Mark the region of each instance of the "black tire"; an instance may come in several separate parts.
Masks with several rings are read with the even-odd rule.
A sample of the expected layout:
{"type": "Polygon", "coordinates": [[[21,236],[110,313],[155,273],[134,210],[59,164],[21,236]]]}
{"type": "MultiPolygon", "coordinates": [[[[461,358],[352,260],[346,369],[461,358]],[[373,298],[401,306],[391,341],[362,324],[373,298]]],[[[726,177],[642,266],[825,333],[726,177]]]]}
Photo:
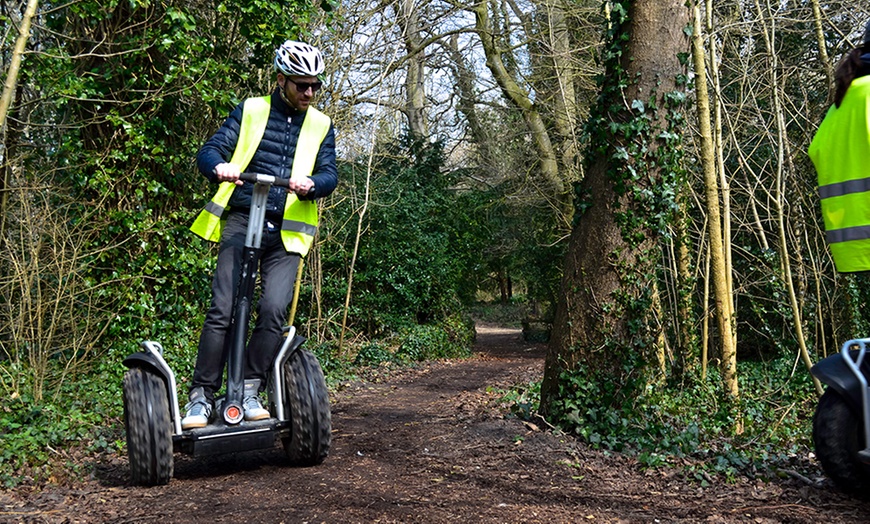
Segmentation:
{"type": "Polygon", "coordinates": [[[331,443],[331,415],[327,388],[322,370],[315,356],[308,351],[298,350],[293,352],[284,366],[284,404],[289,413],[291,432],[290,436],[282,439],[286,455],[295,466],[313,466],[322,463],[328,455],[331,443]]]}
{"type": "Polygon", "coordinates": [[[172,425],[166,386],[162,378],[142,368],[131,368],[124,375],[123,388],[124,410],[128,452],[133,484],[149,486],[167,484],[172,476],[174,468],[172,437],[172,425]]]}
{"type": "Polygon", "coordinates": [[[829,387],[819,401],[813,421],[813,437],[816,453],[824,471],[837,486],[844,491],[852,493],[865,493],[870,486],[870,468],[858,459],[858,453],[864,446],[863,426],[860,419],[840,394],[829,387]]]}

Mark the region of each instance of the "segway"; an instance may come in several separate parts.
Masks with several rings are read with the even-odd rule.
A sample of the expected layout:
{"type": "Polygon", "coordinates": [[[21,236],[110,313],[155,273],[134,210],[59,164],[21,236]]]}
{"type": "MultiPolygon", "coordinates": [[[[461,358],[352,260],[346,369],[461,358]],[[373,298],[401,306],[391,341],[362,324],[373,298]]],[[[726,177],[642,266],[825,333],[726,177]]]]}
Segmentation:
{"type": "MultiPolygon", "coordinates": [[[[216,399],[215,414],[206,427],[183,431],[181,425],[182,415],[179,405],[175,375],[164,359],[162,345],[155,341],[142,341],[141,350],[123,360],[128,369],[123,380],[124,413],[128,451],[133,483],[143,485],[167,484],[173,475],[175,451],[195,457],[272,448],[279,438],[291,463],[300,466],[317,466],[327,457],[331,442],[331,416],[327,389],[322,370],[315,356],[301,347],[306,339],[298,334],[292,324],[284,328],[285,338],[274,359],[267,384],[269,420],[243,421],[244,355],[259,258],[266,204],[270,186],[288,187],[288,180],[260,174],[243,173],[241,179],[255,184],[252,199],[240,279],[234,302],[234,314],[230,332],[231,348],[228,356],[226,395],[216,399]]],[[[299,278],[297,274],[294,308],[298,298],[299,278]]]]}
{"type": "Polygon", "coordinates": [[[840,353],[829,356],[812,366],[812,374],[828,386],[819,400],[813,422],[813,436],[815,451],[824,471],[835,484],[847,492],[865,494],[870,490],[870,389],[867,384],[870,373],[870,358],[867,358],[870,347],[870,339],[856,339],[845,342],[842,346],[840,353]]]}

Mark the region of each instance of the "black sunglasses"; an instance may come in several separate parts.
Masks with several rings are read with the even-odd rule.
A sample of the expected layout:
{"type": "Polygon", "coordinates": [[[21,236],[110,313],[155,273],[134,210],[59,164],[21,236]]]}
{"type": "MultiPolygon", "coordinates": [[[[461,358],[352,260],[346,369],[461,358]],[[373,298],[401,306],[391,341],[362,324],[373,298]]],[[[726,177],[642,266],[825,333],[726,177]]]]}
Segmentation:
{"type": "Polygon", "coordinates": [[[323,83],[319,81],[307,83],[294,81],[288,77],[285,76],[285,79],[295,85],[297,92],[301,93],[305,93],[309,88],[315,93],[321,89],[323,85],[323,83]]]}

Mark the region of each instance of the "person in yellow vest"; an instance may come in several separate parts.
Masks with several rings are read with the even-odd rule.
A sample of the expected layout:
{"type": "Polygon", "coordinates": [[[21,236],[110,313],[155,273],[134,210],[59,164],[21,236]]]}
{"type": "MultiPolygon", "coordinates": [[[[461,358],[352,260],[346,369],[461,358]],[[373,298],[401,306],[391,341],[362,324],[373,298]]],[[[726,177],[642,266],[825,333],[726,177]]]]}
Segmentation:
{"type": "Polygon", "coordinates": [[[821,207],[827,238],[837,271],[845,273],[870,271],[870,21],[865,28],[862,44],[847,54],[835,70],[834,104],[828,111],[809,147],[809,155],[817,171],[821,207]]]}
{"type": "Polygon", "coordinates": [[[221,242],[212,285],[213,297],[202,330],[194,372],[182,426],[184,430],[207,426],[214,408],[214,394],[220,388],[227,357],[234,293],[238,283],[253,186],[238,180],[242,172],[262,173],[289,180],[289,190],[273,186],[269,194],[261,246],[263,250],[259,267],[261,287],[255,326],[247,346],[245,367],[244,416],[246,420],[260,420],[270,417],[258,395],[264,389],[267,370],[281,341],[283,324],[292,298],[298,265],[312,245],[318,222],[316,199],[331,195],[337,184],[334,128],[330,119],[311,105],[313,97],[322,86],[323,59],[319,50],[305,43],[288,40],[276,50],[274,64],[278,83],[270,96],[248,99],[237,106],[214,135],[207,140],[197,155],[197,168],[210,182],[220,184],[217,192],[190,228],[204,239],[221,242]]]}

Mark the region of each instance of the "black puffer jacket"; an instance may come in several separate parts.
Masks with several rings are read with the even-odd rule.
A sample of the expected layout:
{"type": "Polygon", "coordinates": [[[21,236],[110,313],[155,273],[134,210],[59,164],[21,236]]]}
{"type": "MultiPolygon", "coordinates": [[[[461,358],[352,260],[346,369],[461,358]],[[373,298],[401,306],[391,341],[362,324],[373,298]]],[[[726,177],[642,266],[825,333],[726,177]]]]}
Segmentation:
{"type": "MultiPolygon", "coordinates": [[[[271,105],[268,123],[260,144],[246,170],[248,172],[267,174],[286,179],[290,177],[298,136],[306,113],[286,105],[277,88],[271,95],[271,105]]],[[[213,169],[220,163],[229,162],[237,144],[242,119],[243,105],[239,104],[219,129],[202,147],[197,156],[197,166],[201,173],[213,183],[219,183],[213,169]]],[[[300,199],[307,200],[329,196],[337,186],[337,177],[334,128],[332,125],[319,150],[311,177],[316,189],[300,199]]],[[[253,186],[249,183],[236,187],[229,203],[232,210],[249,210],[253,186]]],[[[283,188],[273,187],[270,192],[266,213],[270,216],[281,217],[287,193],[283,188]]]]}
{"type": "MultiPolygon", "coordinates": [[[[860,59],[862,64],[856,76],[857,77],[865,76],[870,74],[870,50],[861,55],[860,59]]],[[[867,50],[867,46],[865,46],[864,50],[867,50]]],[[[870,24],[868,24],[868,28],[870,28],[870,24]]]]}

